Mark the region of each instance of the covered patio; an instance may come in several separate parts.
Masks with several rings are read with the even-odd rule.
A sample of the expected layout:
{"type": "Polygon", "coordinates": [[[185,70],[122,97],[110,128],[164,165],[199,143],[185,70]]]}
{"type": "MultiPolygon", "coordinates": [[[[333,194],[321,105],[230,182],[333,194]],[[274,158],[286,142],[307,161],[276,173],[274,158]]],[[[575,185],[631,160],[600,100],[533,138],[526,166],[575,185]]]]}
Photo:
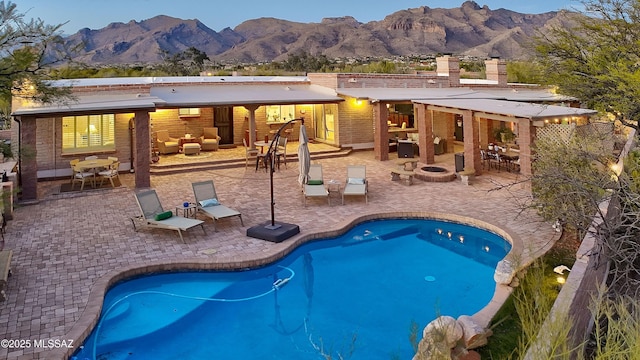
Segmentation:
{"type": "Polygon", "coordinates": [[[496,121],[500,127],[503,123],[515,125],[519,155],[520,174],[529,177],[532,173],[531,163],[533,153],[532,146],[536,138],[537,129],[541,128],[550,123],[581,124],[587,123],[589,117],[595,115],[598,111],[586,109],[561,106],[489,99],[448,99],[444,100],[414,100],[419,134],[419,146],[426,151],[420,151],[420,161],[426,164],[434,164],[434,151],[430,141],[434,136],[433,128],[437,122],[448,122],[451,129],[457,121],[453,115],[459,115],[462,123],[465,169],[474,170],[476,175],[483,172],[481,149],[486,149],[491,142],[501,142],[490,134],[495,125],[496,121]],[[443,118],[437,114],[446,114],[443,118]]]}
{"type": "Polygon", "coordinates": [[[531,175],[531,146],[536,136],[536,129],[543,127],[547,124],[581,124],[598,111],[569,106],[577,106],[577,99],[551,93],[548,89],[514,88],[500,89],[462,87],[452,88],[359,88],[337,89],[339,95],[368,102],[372,108],[373,114],[374,142],[374,155],[377,160],[384,161],[390,159],[391,144],[395,145],[397,141],[392,138],[409,140],[418,147],[420,162],[424,164],[434,164],[437,144],[441,142],[438,154],[453,154],[462,146],[466,167],[473,170],[479,175],[482,171],[480,149],[486,149],[490,143],[501,143],[501,139],[495,139],[492,133],[495,128],[504,127],[515,130],[517,137],[512,145],[520,151],[520,172],[525,175],[531,175]],[[410,106],[410,116],[397,119],[398,107],[410,106]]]}
{"type": "MultiPolygon", "coordinates": [[[[222,126],[222,120],[230,121],[230,147],[241,145],[246,134],[248,146],[254,150],[257,137],[256,109],[267,106],[297,105],[290,117],[300,118],[306,116],[309,122],[313,123],[313,107],[317,105],[341,103],[343,99],[330,89],[310,84],[302,77],[266,77],[258,81],[241,77],[221,78],[200,77],[196,78],[132,78],[123,83],[121,79],[82,79],[58,82],[60,86],[72,86],[74,99],[64,103],[48,105],[35,104],[14,99],[14,118],[17,123],[14,134],[19,151],[30,151],[38,155],[20,158],[20,183],[23,201],[38,200],[38,179],[72,176],[68,160],[91,155],[119,157],[122,171],[134,172],[136,188],[147,188],[151,185],[150,176],[156,131],[168,126],[175,135],[186,136],[190,126],[200,132],[204,126],[213,127],[222,126]],[[98,117],[106,115],[111,116],[113,125],[108,146],[99,148],[75,149],[71,152],[66,152],[62,145],[65,138],[65,127],[62,123],[64,117],[98,117]],[[191,115],[179,116],[179,109],[207,109],[201,115],[199,111],[197,124],[191,115]],[[226,110],[216,112],[217,108],[226,110]]],[[[261,132],[268,133],[269,126],[280,126],[284,121],[261,124],[261,132]]]]}

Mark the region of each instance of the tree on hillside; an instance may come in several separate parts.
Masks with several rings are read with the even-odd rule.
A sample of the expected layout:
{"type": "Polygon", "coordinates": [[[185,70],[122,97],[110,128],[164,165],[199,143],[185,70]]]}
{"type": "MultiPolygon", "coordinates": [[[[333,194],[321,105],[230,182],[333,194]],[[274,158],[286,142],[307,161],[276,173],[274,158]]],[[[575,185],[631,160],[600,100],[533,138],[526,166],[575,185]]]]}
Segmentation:
{"type": "Polygon", "coordinates": [[[539,68],[539,64],[535,62],[527,61],[508,61],[507,64],[507,74],[509,83],[516,83],[539,84],[543,82],[540,76],[541,72],[539,68]]]}
{"type": "Polygon", "coordinates": [[[18,93],[25,97],[41,102],[48,103],[57,99],[69,97],[69,89],[52,87],[47,80],[50,80],[47,68],[66,59],[62,52],[56,50],[61,48],[61,25],[47,25],[40,19],[25,19],[24,14],[18,12],[16,4],[10,2],[0,1],[0,105],[1,116],[6,118],[10,112],[10,104],[12,92],[18,93]]]}
{"type": "Polygon", "coordinates": [[[289,71],[300,72],[310,72],[325,71],[330,68],[331,64],[328,58],[324,55],[314,56],[309,53],[305,52],[297,52],[299,53],[289,54],[287,60],[284,61],[282,66],[285,70],[289,71]]]}
{"type": "Polygon", "coordinates": [[[207,54],[194,47],[190,47],[180,53],[172,54],[166,50],[161,50],[161,57],[163,58],[163,62],[160,66],[161,70],[172,76],[195,76],[200,74],[204,70],[205,62],[210,60],[207,54]]]}
{"type": "Polygon", "coordinates": [[[545,35],[541,35],[536,42],[536,49],[544,72],[541,78],[550,84],[557,85],[560,93],[577,97],[583,101],[588,107],[612,114],[626,125],[637,129],[640,118],[640,53],[638,49],[640,42],[640,2],[636,0],[583,0],[584,10],[579,13],[567,13],[571,21],[555,27],[545,35]],[[566,27],[567,23],[572,23],[576,26],[566,27]]]}

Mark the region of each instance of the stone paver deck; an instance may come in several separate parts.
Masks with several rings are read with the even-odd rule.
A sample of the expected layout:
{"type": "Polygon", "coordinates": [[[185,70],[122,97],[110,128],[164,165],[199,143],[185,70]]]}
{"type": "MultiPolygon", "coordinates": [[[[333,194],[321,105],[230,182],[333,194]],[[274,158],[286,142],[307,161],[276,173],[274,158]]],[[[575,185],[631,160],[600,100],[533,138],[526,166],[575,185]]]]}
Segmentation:
{"type": "MultiPolygon", "coordinates": [[[[295,244],[317,233],[337,232],[357,219],[380,213],[400,215],[441,213],[456,217],[466,217],[498,227],[512,237],[522,251],[522,262],[527,261],[552,244],[557,235],[548,224],[542,223],[533,213],[519,213],[515,198],[527,196],[526,190],[521,187],[491,191],[500,183],[507,183],[515,179],[515,174],[492,172],[476,177],[469,187],[460,182],[432,183],[416,180],[413,186],[407,186],[391,181],[389,170],[395,166],[393,160],[382,162],[375,160],[371,151],[360,151],[343,158],[319,160],[323,167],[325,180],[338,179],[344,182],[347,164],[366,164],[369,183],[369,204],[361,197],[347,198],[343,207],[337,194],[331,199],[332,207],[324,199],[308,200],[305,208],[297,181],[298,171],[297,163],[291,163],[274,174],[275,220],[299,224],[300,234],[282,243],[277,244],[246,237],[246,228],[270,220],[269,174],[244,168],[198,172],[152,177],[151,182],[166,210],[193,199],[191,182],[212,179],[222,203],[243,213],[244,228],[236,218],[219,221],[216,233],[210,220],[205,221],[206,235],[198,226],[184,234],[186,244],[181,243],[176,232],[145,229],[135,232],[129,219],[139,212],[133,194],[133,174],[121,175],[123,186],[115,189],[60,194],[57,190],[63,180],[39,183],[43,198],[38,204],[18,207],[7,228],[5,249],[13,249],[13,275],[9,280],[7,292],[8,299],[0,304],[0,333],[7,339],[37,340],[44,339],[76,339],[75,346],[81,345],[78,338],[86,335],[96,320],[103,291],[120,271],[125,270],[130,274],[151,269],[157,270],[171,268],[163,264],[188,264],[200,268],[246,266],[282,256],[295,244]]],[[[68,356],[65,350],[0,348],[0,358],[17,359],[59,359],[68,356]]]]}

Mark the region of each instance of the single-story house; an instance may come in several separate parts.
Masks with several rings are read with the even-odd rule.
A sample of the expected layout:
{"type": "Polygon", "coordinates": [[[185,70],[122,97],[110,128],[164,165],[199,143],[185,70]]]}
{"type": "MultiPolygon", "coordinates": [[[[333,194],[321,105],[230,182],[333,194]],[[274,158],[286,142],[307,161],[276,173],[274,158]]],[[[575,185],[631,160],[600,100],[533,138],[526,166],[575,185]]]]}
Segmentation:
{"type": "MultiPolygon", "coordinates": [[[[575,108],[576,99],[558,96],[537,86],[511,85],[506,83],[506,62],[494,59],[487,61],[487,79],[477,80],[461,79],[457,58],[440,57],[437,72],[412,74],[308,74],[304,76],[231,76],[112,78],[65,80],[57,81],[53,85],[71,87],[75,99],[61,104],[36,104],[15,95],[12,102],[14,123],[12,141],[22,154],[19,165],[23,201],[37,199],[37,179],[71,176],[69,160],[90,155],[117,156],[120,160],[122,170],[134,170],[136,188],[150,187],[150,162],[158,130],[166,130],[171,137],[200,136],[207,127],[217,127],[221,146],[241,146],[244,139],[250,146],[291,119],[304,118],[310,136],[317,141],[340,147],[373,148],[377,159],[386,161],[389,156],[389,137],[399,133],[415,132],[421,150],[419,159],[426,163],[434,162],[432,139],[437,136],[452,144],[456,141],[463,143],[467,160],[479,173],[478,149],[490,141],[491,128],[506,124],[518,132],[522,152],[525,158],[531,153],[527,148],[535,137],[535,128],[550,120],[554,122],[580,122],[596,111],[575,108]]],[[[522,164],[522,171],[530,174],[530,166],[522,164]]],[[[297,137],[298,132],[293,129],[290,136],[297,137]]],[[[445,151],[454,151],[451,144],[445,151]]]]}

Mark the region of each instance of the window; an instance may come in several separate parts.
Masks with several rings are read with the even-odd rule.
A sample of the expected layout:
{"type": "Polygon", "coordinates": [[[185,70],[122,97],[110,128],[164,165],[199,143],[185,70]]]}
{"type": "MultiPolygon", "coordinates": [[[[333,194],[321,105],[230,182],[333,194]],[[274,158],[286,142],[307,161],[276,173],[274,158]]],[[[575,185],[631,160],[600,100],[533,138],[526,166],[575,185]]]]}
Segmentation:
{"type": "Polygon", "coordinates": [[[277,123],[282,123],[286,122],[295,118],[295,105],[269,105],[271,106],[266,106],[266,110],[267,122],[270,123],[276,122],[277,123]]]}
{"type": "Polygon", "coordinates": [[[109,150],[115,150],[115,143],[114,139],[115,127],[115,114],[104,114],[102,115],[78,116],[62,117],[62,153],[78,153],[109,150]]]}
{"type": "Polygon", "coordinates": [[[179,111],[179,116],[182,117],[195,117],[200,116],[200,108],[180,108],[179,111]]]}

